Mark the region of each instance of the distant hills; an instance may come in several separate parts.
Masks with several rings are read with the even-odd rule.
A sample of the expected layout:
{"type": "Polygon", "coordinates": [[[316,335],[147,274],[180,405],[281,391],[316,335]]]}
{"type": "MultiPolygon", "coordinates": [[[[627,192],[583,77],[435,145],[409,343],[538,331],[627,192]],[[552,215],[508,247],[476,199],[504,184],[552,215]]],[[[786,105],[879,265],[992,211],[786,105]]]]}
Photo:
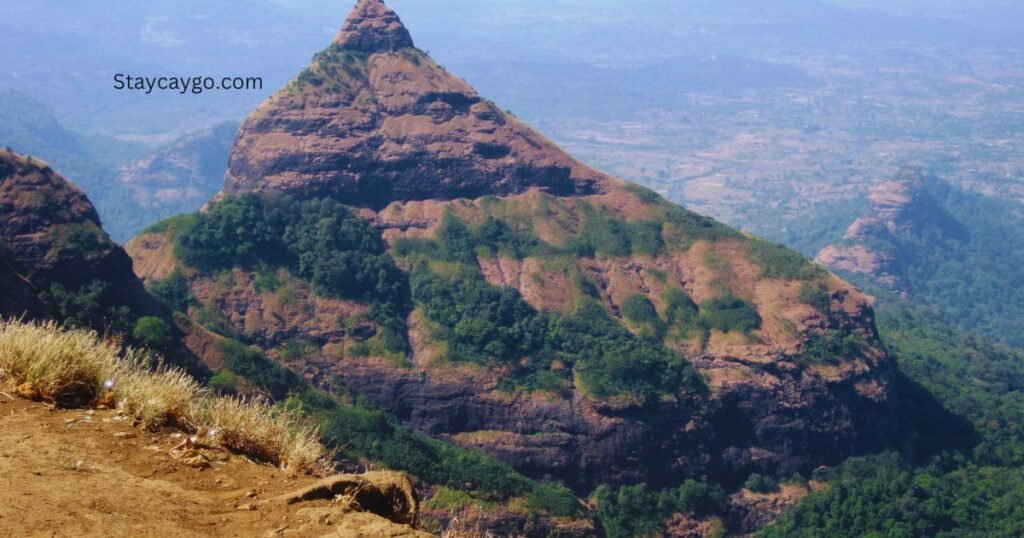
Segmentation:
{"type": "Polygon", "coordinates": [[[836,270],[905,296],[913,303],[937,309],[949,322],[992,339],[1019,346],[1024,345],[1024,273],[1018,270],[1024,262],[1024,213],[1019,204],[964,190],[939,179],[910,170],[903,173],[897,180],[883,183],[873,189],[866,212],[849,227],[843,240],[823,249],[817,257],[818,261],[836,270]]]}

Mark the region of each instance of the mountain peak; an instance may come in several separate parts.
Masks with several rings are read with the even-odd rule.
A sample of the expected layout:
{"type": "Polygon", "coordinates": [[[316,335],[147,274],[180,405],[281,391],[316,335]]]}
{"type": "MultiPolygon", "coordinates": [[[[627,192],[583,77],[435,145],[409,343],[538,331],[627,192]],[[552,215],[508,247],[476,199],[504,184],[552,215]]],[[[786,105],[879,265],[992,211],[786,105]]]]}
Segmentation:
{"type": "Polygon", "coordinates": [[[345,49],[368,53],[387,52],[414,47],[411,36],[396,13],[381,0],[359,0],[349,15],[339,34],[334,38],[334,43],[345,49]]]}
{"type": "Polygon", "coordinates": [[[311,64],[246,119],[230,153],[223,194],[236,195],[251,192],[284,192],[303,197],[331,197],[350,205],[381,209],[395,201],[471,199],[520,193],[535,187],[558,197],[600,193],[615,180],[573,159],[548,139],[480,95],[473,88],[412,46],[412,39],[393,11],[379,0],[361,0],[331,46],[315,56],[311,64]]]}

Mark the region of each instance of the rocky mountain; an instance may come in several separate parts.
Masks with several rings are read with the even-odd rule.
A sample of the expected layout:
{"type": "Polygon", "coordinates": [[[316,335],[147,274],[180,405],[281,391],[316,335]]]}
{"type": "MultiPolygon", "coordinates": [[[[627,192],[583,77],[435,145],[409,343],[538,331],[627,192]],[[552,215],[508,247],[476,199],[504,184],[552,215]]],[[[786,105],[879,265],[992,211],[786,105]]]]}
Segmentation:
{"type": "Polygon", "coordinates": [[[817,255],[817,261],[870,286],[877,286],[881,293],[894,292],[920,306],[936,309],[951,323],[995,340],[1017,345],[1024,343],[1019,337],[1024,311],[1018,306],[1024,297],[1020,287],[1024,282],[1019,272],[1010,268],[1024,262],[1024,215],[1015,203],[956,187],[934,176],[926,176],[916,170],[904,170],[895,180],[882,183],[873,189],[865,213],[853,222],[842,240],[826,247],[817,255]]]}
{"type": "Polygon", "coordinates": [[[902,294],[909,294],[911,289],[903,256],[894,246],[895,238],[905,235],[920,235],[934,231],[946,236],[956,233],[957,223],[937,203],[926,188],[924,176],[918,170],[904,170],[898,179],[881,183],[872,189],[867,210],[864,215],[856,219],[847,230],[842,242],[825,247],[816,257],[817,262],[837,270],[866,275],[885,287],[902,294]]]}
{"type": "MultiPolygon", "coordinates": [[[[179,309],[197,325],[254,347],[328,391],[380,408],[413,429],[498,458],[533,479],[561,481],[582,497],[601,485],[643,484],[671,489],[694,477],[736,486],[754,471],[781,476],[839,462],[848,456],[912,444],[919,434],[904,404],[913,398],[877,334],[870,300],[856,289],[786,248],[753,238],[670,203],[651,191],[593,171],[493,104],[417,49],[396,14],[379,0],[360,0],[335,40],[305,71],[246,118],[233,148],[223,191],[204,212],[159,223],[126,246],[141,276],[155,286],[175,282],[188,292],[179,309]]],[[[233,369],[216,353],[194,348],[214,369],[233,369]]],[[[495,502],[472,480],[463,486],[472,500],[495,502]]],[[[412,465],[409,472],[432,472],[412,465]]]]}
{"type": "MultiPolygon", "coordinates": [[[[82,191],[59,175],[46,163],[15,153],[0,150],[0,278],[5,284],[1,312],[6,316],[58,320],[73,325],[90,327],[99,331],[126,335],[130,341],[139,318],[149,317],[162,320],[169,334],[176,330],[169,309],[147,292],[133,271],[131,258],[103,230],[96,210],[82,191]]],[[[205,371],[194,363],[194,355],[168,338],[162,349],[171,359],[205,371]]]]}
{"type": "Polygon", "coordinates": [[[334,196],[352,205],[380,208],[395,200],[474,198],[487,194],[517,194],[535,186],[555,195],[593,194],[602,191],[611,179],[578,163],[546,139],[489,101],[413,46],[411,37],[394,12],[379,1],[360,1],[336,38],[293,82],[270,98],[245,120],[231,154],[223,193],[233,195],[249,192],[287,192],[310,196],[334,196]]]}

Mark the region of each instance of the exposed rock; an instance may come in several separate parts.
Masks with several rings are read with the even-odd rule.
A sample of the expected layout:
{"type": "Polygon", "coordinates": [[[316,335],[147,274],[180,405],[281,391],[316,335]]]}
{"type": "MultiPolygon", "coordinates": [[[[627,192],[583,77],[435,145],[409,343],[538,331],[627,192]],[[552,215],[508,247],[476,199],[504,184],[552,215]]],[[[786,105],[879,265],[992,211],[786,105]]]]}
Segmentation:
{"type": "Polygon", "coordinates": [[[782,484],[777,492],[763,493],[757,493],[744,489],[730,496],[730,518],[733,522],[733,527],[737,532],[748,533],[753,533],[775,520],[782,514],[784,510],[799,503],[799,501],[816,487],[821,487],[818,483],[813,482],[808,485],[792,483],[782,484]]]}
{"type": "Polygon", "coordinates": [[[337,39],[299,77],[264,103],[244,122],[231,154],[223,193],[282,192],[304,197],[330,195],[348,204],[382,208],[394,200],[447,199],[516,193],[534,187],[565,196],[596,192],[614,180],[579,163],[541,135],[502,110],[415,48],[396,15],[378,0],[363,0],[356,6],[337,39]]]}
{"type": "Polygon", "coordinates": [[[47,290],[51,284],[58,283],[69,289],[77,289],[97,279],[113,284],[118,302],[138,308],[141,313],[150,314],[160,312],[160,305],[148,295],[132,271],[132,262],[126,253],[110,239],[102,229],[97,212],[81,190],[57,174],[47,165],[31,158],[0,151],[0,173],[0,193],[0,240],[6,247],[9,263],[23,272],[23,276],[38,291],[47,290]]]}
{"type": "MultiPolygon", "coordinates": [[[[706,476],[735,485],[752,472],[787,474],[839,462],[849,456],[883,450],[915,432],[900,409],[899,374],[879,340],[869,299],[845,282],[786,259],[772,276],[753,253],[751,239],[582,165],[488,101],[413,47],[396,16],[380,2],[362,1],[335,43],[295,80],[247,118],[233,150],[222,194],[284,193],[302,197],[328,196],[344,202],[381,230],[386,242],[431,237],[448,212],[474,226],[494,215],[522,225],[556,252],[514,259],[500,253],[477,260],[482,276],[493,284],[516,288],[535,309],[550,312],[569,312],[582,300],[598,300],[617,318],[629,297],[641,294],[663,313],[665,291],[678,290],[698,305],[729,293],[749,303],[763,322],[749,331],[714,331],[664,342],[684,355],[707,382],[707,390],[648,398],[594,398],[575,382],[579,378],[563,364],[551,367],[566,384],[546,392],[499,390],[509,366],[460,363],[449,360],[421,308],[408,317],[411,363],[398,358],[344,352],[344,342],[361,335],[351,324],[362,313],[318,309],[309,295],[298,294],[302,318],[249,291],[244,271],[234,270],[231,282],[214,282],[210,275],[189,273],[189,284],[199,303],[224,315],[240,337],[267,350],[283,336],[309,338],[322,348],[287,364],[324,389],[345,387],[421,432],[495,455],[531,477],[559,479],[583,495],[598,485],[646,482],[653,487],[674,487],[687,478],[706,476]],[[632,227],[653,230],[646,249],[580,255],[572,246],[590,224],[603,222],[610,228],[595,240],[625,236],[632,227]],[[800,357],[808,344],[830,331],[859,338],[860,350],[826,365],[800,357]],[[806,283],[821,288],[826,305],[809,305],[799,297],[806,283]]],[[[194,270],[173,259],[169,240],[150,233],[132,247],[141,267],[165,275],[177,265],[185,273],[194,270]]],[[[680,521],[680,528],[702,528],[680,521]]]]}
{"type": "Polygon", "coordinates": [[[352,12],[339,33],[334,39],[334,43],[344,49],[368,53],[391,52],[405,48],[410,48],[414,47],[411,35],[402,23],[396,13],[385,5],[381,0],[360,0],[352,12]]]}
{"type": "Polygon", "coordinates": [[[817,262],[836,270],[869,276],[873,281],[889,289],[905,295],[913,293],[906,272],[906,265],[901,259],[901,250],[897,244],[901,237],[930,233],[942,236],[954,236],[962,233],[959,224],[938,205],[928,192],[926,181],[921,172],[915,169],[904,169],[896,180],[883,182],[874,187],[870,193],[867,211],[850,225],[841,242],[824,247],[815,258],[817,262]]]}

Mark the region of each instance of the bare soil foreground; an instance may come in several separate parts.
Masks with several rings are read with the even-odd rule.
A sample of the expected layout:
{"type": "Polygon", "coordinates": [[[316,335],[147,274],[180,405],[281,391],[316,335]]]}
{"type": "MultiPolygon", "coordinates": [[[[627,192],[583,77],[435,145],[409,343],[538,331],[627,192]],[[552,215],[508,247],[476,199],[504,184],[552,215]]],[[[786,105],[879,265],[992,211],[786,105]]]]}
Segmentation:
{"type": "Polygon", "coordinates": [[[181,447],[187,437],[175,431],[152,433],[134,427],[114,410],[62,410],[0,394],[0,536],[38,536],[113,537],[278,536],[411,537],[430,536],[370,512],[382,513],[398,522],[415,519],[416,501],[403,477],[392,473],[341,476],[323,480],[306,476],[293,477],[275,468],[250,462],[242,457],[203,447],[181,447]]]}

